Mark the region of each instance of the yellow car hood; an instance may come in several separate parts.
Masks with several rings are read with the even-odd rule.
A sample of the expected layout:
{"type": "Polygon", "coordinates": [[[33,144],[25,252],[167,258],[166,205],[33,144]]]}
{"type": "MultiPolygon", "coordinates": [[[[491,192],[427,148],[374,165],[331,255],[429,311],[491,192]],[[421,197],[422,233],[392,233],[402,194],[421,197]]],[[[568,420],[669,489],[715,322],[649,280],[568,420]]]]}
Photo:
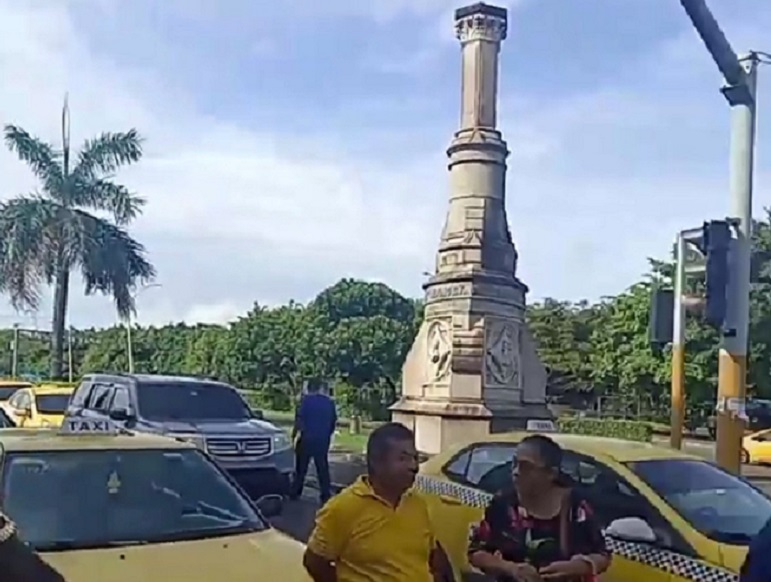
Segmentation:
{"type": "Polygon", "coordinates": [[[734,546],[725,544],[721,544],[720,547],[722,562],[725,568],[733,572],[738,573],[745,559],[748,552],[748,546],[734,546]]]}
{"type": "Polygon", "coordinates": [[[273,529],[258,533],[201,540],[116,548],[45,553],[41,556],[62,574],[68,582],[214,582],[218,580],[230,582],[253,582],[269,574],[280,577],[283,582],[310,582],[302,566],[303,545],[273,529]]]}

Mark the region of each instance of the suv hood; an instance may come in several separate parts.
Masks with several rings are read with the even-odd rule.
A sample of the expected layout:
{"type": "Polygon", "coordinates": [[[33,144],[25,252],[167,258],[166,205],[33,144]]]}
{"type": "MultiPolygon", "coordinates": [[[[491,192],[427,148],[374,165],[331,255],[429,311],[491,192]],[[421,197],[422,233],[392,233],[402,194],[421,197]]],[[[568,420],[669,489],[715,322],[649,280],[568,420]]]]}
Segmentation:
{"type": "Polygon", "coordinates": [[[165,432],[175,434],[225,435],[242,436],[267,436],[281,432],[276,426],[268,422],[255,419],[248,419],[244,420],[197,420],[193,421],[177,420],[152,423],[153,425],[160,428],[165,432]]]}

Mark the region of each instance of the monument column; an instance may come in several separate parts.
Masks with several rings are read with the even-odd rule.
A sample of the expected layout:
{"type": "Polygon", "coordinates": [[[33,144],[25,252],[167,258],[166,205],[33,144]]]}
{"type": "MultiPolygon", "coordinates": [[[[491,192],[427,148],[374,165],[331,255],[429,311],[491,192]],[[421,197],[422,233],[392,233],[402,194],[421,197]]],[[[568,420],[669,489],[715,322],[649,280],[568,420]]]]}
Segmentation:
{"type": "Polygon", "coordinates": [[[415,429],[419,450],[433,454],[457,440],[525,426],[527,420],[552,417],[545,405],[546,372],[537,357],[535,346],[524,321],[526,286],[516,277],[517,255],[508,226],[505,206],[507,146],[497,126],[498,63],[500,47],[507,34],[507,9],[480,3],[455,11],[456,35],[461,45],[461,124],[448,149],[450,180],[449,206],[438,249],[435,273],[424,286],[426,292],[424,321],[403,368],[402,399],[392,407],[393,419],[415,429]]]}

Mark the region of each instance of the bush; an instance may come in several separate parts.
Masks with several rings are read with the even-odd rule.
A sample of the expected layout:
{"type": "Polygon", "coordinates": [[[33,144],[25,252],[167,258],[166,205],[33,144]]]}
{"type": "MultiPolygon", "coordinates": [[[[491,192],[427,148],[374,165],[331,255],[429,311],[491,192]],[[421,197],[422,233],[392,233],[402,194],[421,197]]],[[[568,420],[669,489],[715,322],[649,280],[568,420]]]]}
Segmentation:
{"type": "Polygon", "coordinates": [[[563,418],[558,421],[560,432],[596,436],[618,438],[626,440],[642,442],[651,442],[653,431],[650,423],[641,421],[609,419],[575,418],[563,418]]]}

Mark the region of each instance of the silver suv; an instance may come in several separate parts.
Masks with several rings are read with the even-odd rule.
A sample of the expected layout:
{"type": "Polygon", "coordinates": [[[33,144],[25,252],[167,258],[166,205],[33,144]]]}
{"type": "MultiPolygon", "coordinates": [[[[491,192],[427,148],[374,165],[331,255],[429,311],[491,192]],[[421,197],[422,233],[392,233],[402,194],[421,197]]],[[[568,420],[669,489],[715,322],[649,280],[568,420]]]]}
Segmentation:
{"type": "Polygon", "coordinates": [[[66,411],[66,417],[107,418],[131,431],[166,435],[190,441],[209,454],[253,498],[271,494],[287,495],[289,491],[294,472],[294,453],[287,432],[260,418],[250,408],[235,388],[225,383],[189,377],[133,374],[92,374],[86,376],[73,394],[66,411]]]}

